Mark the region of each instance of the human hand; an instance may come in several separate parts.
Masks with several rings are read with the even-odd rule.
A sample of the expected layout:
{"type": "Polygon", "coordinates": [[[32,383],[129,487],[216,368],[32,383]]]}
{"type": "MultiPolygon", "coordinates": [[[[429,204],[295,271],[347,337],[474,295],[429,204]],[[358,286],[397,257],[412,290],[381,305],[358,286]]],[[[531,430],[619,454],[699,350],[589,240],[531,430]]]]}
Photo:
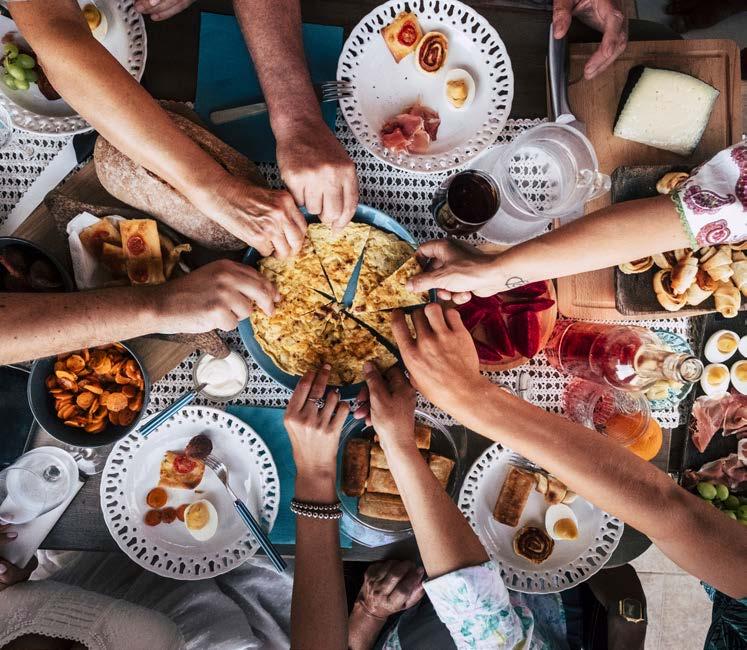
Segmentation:
{"type": "Polygon", "coordinates": [[[584,66],[585,79],[591,79],[611,65],[614,61],[626,48],[628,36],[628,22],[623,13],[620,0],[554,0],[553,7],[553,27],[555,39],[561,39],[566,35],[571,24],[572,15],[577,17],[580,21],[603,34],[600,45],[584,66]]]}
{"type": "Polygon", "coordinates": [[[309,371],[302,377],[289,401],[284,418],[284,424],[291,441],[298,478],[334,478],[336,474],[336,462],[340,433],[349,411],[348,403],[340,402],[339,390],[326,391],[330,372],[330,364],[325,364],[319,371],[309,371]],[[320,409],[317,405],[319,399],[324,399],[324,406],[320,409]]]}
{"type": "Polygon", "coordinates": [[[407,288],[412,291],[421,292],[436,288],[438,295],[442,300],[451,300],[457,304],[467,303],[473,294],[480,296],[489,296],[508,288],[501,285],[501,275],[492,267],[497,255],[484,252],[468,244],[448,239],[428,241],[419,247],[417,253],[419,257],[431,259],[428,270],[409,279],[407,288]]]}
{"type": "Polygon", "coordinates": [[[173,16],[187,8],[194,3],[195,0],[136,0],[135,6],[135,10],[142,14],[150,15],[151,19],[155,21],[164,20],[173,16]]]}
{"type": "Polygon", "coordinates": [[[420,601],[424,593],[423,585],[424,569],[409,561],[390,560],[371,564],[366,571],[363,584],[356,600],[356,605],[360,605],[365,612],[376,618],[385,619],[391,615],[410,608],[420,601]]]}
{"type": "Polygon", "coordinates": [[[226,331],[234,330],[240,321],[249,316],[256,306],[269,315],[273,313],[280,294],[272,283],[251,266],[228,260],[219,260],[199,268],[186,275],[149,289],[154,292],[156,299],[155,319],[160,333],[202,333],[216,328],[226,331]]]}
{"type": "Polygon", "coordinates": [[[307,223],[289,192],[270,189],[254,185],[243,179],[226,174],[207,195],[207,200],[196,206],[239,239],[254,247],[264,256],[268,256],[274,252],[277,257],[284,258],[299,252],[303,244],[307,223]]]}
{"type": "Polygon", "coordinates": [[[395,365],[382,376],[374,364],[367,362],[364,366],[366,386],[358,397],[359,402],[367,402],[367,405],[362,405],[353,415],[359,419],[366,418],[367,423],[373,427],[379,437],[380,443],[385,452],[391,449],[407,449],[415,447],[414,421],[414,413],[416,402],[416,392],[401,370],[395,365]]]}
{"type": "Polygon", "coordinates": [[[392,329],[413,386],[435,405],[450,413],[451,406],[460,406],[466,401],[474,401],[479,394],[482,384],[487,381],[479,372],[479,362],[475,346],[457,311],[453,309],[444,309],[440,304],[430,303],[423,309],[415,310],[411,316],[416,335],[414,340],[400,310],[395,311],[392,316],[392,329]]]}
{"type": "MultiPolygon", "coordinates": [[[[0,557],[0,591],[17,583],[27,580],[38,565],[37,557],[32,557],[26,567],[21,568],[0,557]]],[[[17,533],[9,530],[10,526],[9,524],[0,525],[0,544],[5,544],[17,539],[17,533]]]]}
{"type": "Polygon", "coordinates": [[[292,129],[286,129],[276,135],[277,143],[276,155],[280,173],[289,191],[298,205],[303,205],[310,214],[319,215],[321,222],[340,230],[352,219],[358,204],[358,183],[354,164],[338,140],[320,118],[306,123],[295,122],[292,129]]]}

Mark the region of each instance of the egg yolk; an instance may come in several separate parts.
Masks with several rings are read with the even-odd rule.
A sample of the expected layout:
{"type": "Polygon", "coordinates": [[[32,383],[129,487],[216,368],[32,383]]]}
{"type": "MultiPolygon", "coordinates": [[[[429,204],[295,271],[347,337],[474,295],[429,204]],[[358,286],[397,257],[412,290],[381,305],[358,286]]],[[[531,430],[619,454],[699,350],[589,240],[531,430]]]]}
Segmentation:
{"type": "Polygon", "coordinates": [[[708,383],[712,385],[717,385],[724,381],[728,376],[728,370],[719,366],[709,368],[707,378],[708,383]]]}
{"type": "Polygon", "coordinates": [[[717,349],[722,353],[730,353],[734,351],[737,347],[738,343],[737,339],[731,334],[725,334],[720,336],[717,342],[717,349]]]}
{"type": "Polygon", "coordinates": [[[461,79],[447,81],[447,95],[450,102],[457,108],[461,107],[465,102],[467,98],[467,83],[461,79]]]}
{"type": "Polygon", "coordinates": [[[185,514],[185,523],[188,528],[194,530],[199,530],[206,526],[209,520],[209,510],[205,503],[198,502],[189,507],[185,514]]]}
{"type": "Polygon", "coordinates": [[[553,531],[556,537],[569,540],[575,539],[578,535],[578,529],[575,522],[569,518],[561,518],[554,524],[553,531]]]}
{"type": "Polygon", "coordinates": [[[735,366],[734,370],[734,374],[736,378],[740,381],[747,381],[747,363],[740,363],[735,366]]]}

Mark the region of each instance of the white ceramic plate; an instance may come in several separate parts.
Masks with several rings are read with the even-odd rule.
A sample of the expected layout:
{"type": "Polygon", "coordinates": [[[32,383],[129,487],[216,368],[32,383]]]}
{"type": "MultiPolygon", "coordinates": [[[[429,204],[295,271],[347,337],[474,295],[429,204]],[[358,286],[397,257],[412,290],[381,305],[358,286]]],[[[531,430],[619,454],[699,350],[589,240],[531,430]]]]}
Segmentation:
{"type": "Polygon", "coordinates": [[[528,593],[552,593],[561,591],[586,580],[603,566],[611,556],[622,535],[624,523],[579,497],[570,505],[577,518],[580,534],[574,541],[555,541],[552,555],[540,566],[516,555],[513,550],[512,541],[519,529],[526,525],[532,525],[544,530],[545,513],[547,508],[543,495],[535,491],[531,493],[518,525],[514,528],[500,523],[491,516],[508,470],[510,450],[496,445],[490,447],[476,460],[465,479],[460,492],[459,507],[473,527],[491,558],[499,564],[503,580],[510,590],[528,593]]]}
{"type": "MultiPolygon", "coordinates": [[[[51,101],[45,98],[34,83],[28,91],[11,90],[0,81],[0,102],[9,113],[14,126],[19,129],[41,135],[69,135],[86,131],[91,129],[90,125],[81,117],[62,99],[51,101]]],[[[139,82],[144,71],[147,52],[147,39],[143,17],[134,10],[134,0],[96,0],[95,3],[105,16],[108,23],[108,30],[101,43],[139,82]]],[[[0,16],[0,38],[12,32],[14,41],[28,45],[20,35],[14,22],[7,18],[0,16]]],[[[78,0],[81,6],[91,0],[78,0]]]]}
{"type": "Polygon", "coordinates": [[[266,445],[251,427],[221,410],[207,407],[188,406],[144,439],[135,432],[117,442],[109,456],[102,475],[100,493],[103,515],[109,531],[123,552],[142,567],[159,575],[180,580],[204,579],[232,570],[254,555],[259,545],[240,519],[227,492],[215,475],[207,467],[202,481],[194,491],[168,488],[169,499],[167,506],[175,507],[203,498],[215,505],[219,520],[217,533],[207,542],[199,542],[191,536],[181,521],[150,527],[143,523],[144,514],[150,509],[146,502],[147,493],[158,484],[160,463],[165,450],[181,451],[193,436],[204,432],[213,442],[213,454],[227,465],[229,484],[267,530],[271,529],[278,511],[280,486],[275,463],[266,445]]]}
{"type": "Polygon", "coordinates": [[[353,97],[339,101],[342,113],[357,139],[376,157],[398,168],[418,172],[433,172],[449,170],[463,165],[493,143],[508,119],[513,96],[513,73],[506,49],[496,30],[476,11],[457,0],[390,0],[369,13],[352,31],[345,44],[338,63],[337,79],[351,81],[354,89],[353,97]],[[414,54],[410,54],[397,64],[387,48],[379,31],[399,13],[409,9],[417,15],[424,33],[435,30],[444,33],[448,40],[448,55],[444,67],[435,74],[425,74],[416,67],[414,54]],[[387,120],[418,101],[437,111],[441,119],[437,140],[432,142],[428,153],[421,155],[390,152],[380,142],[379,130],[387,120]],[[448,71],[455,68],[463,68],[471,74],[476,84],[476,94],[470,105],[462,110],[454,110],[446,99],[444,86],[448,71]]]}

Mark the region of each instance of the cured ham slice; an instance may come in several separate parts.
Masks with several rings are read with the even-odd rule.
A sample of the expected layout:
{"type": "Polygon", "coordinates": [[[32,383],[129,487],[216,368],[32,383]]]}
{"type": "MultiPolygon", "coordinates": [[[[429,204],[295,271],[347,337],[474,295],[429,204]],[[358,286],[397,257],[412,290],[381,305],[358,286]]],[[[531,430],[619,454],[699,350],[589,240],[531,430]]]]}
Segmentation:
{"type": "Polygon", "coordinates": [[[684,484],[687,487],[691,487],[700,481],[711,481],[724,484],[728,486],[730,490],[739,491],[747,487],[747,467],[735,452],[728,456],[705,464],[697,471],[690,470],[686,470],[684,484]]]}
{"type": "Polygon", "coordinates": [[[722,428],[727,404],[730,396],[728,395],[718,398],[714,398],[706,396],[702,396],[696,399],[693,405],[692,415],[695,419],[695,425],[692,436],[692,440],[695,447],[702,453],[703,453],[717,431],[722,428]]]}
{"type": "Polygon", "coordinates": [[[422,154],[427,152],[431,141],[436,141],[440,120],[438,113],[429,108],[417,103],[405,111],[395,116],[386,122],[381,129],[380,136],[383,146],[395,152],[405,152],[413,154],[422,154]]]}

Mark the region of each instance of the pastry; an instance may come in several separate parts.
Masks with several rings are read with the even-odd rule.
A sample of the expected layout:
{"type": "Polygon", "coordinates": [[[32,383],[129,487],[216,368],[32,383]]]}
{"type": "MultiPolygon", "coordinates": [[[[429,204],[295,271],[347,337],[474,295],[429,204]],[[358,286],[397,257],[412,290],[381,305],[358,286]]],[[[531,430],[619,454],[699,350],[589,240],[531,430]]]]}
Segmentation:
{"type": "MultiPolygon", "coordinates": [[[[430,448],[432,433],[430,426],[417,421],[414,424],[414,432],[416,447],[421,450],[427,450],[430,448]]],[[[374,437],[375,442],[379,442],[379,437],[376,433],[374,437]]]]}
{"type": "Polygon", "coordinates": [[[527,559],[534,564],[540,564],[549,558],[552,553],[554,546],[554,542],[544,531],[539,528],[530,526],[525,526],[516,533],[513,540],[513,549],[516,554],[527,559]]]}
{"type": "Polygon", "coordinates": [[[659,253],[652,255],[652,259],[656,265],[661,269],[670,269],[677,263],[677,259],[673,251],[666,251],[668,252],[659,253]]]}
{"type": "Polygon", "coordinates": [[[665,174],[659,180],[656,185],[656,189],[659,194],[667,195],[671,193],[678,185],[689,177],[689,174],[685,172],[670,172],[665,174]]]}
{"type": "Polygon", "coordinates": [[[406,287],[407,280],[421,272],[421,266],[413,255],[405,262],[391,275],[373,291],[365,297],[356,310],[361,311],[378,311],[387,309],[400,308],[427,303],[428,292],[411,292],[406,287]]]}
{"type": "Polygon", "coordinates": [[[729,279],[734,273],[731,267],[732,259],[731,247],[727,246],[722,246],[718,247],[711,247],[705,254],[701,254],[700,262],[702,268],[706,270],[711,277],[715,280],[723,282],[729,279]]]}
{"type": "Polygon", "coordinates": [[[151,219],[131,219],[119,221],[119,225],[123,251],[125,255],[127,273],[133,285],[146,285],[161,284],[165,282],[161,249],[156,222],[151,219]]]}
{"type": "Polygon", "coordinates": [[[432,31],[423,35],[417,46],[415,53],[415,59],[417,67],[422,71],[428,74],[433,74],[440,70],[444,65],[446,61],[448,53],[448,42],[446,36],[440,32],[432,31]]]}
{"type": "Polygon", "coordinates": [[[545,494],[545,500],[547,504],[554,505],[562,503],[566,496],[568,490],[565,484],[554,477],[550,475],[548,478],[548,488],[545,494]]]}
{"type": "Polygon", "coordinates": [[[367,482],[366,489],[371,492],[378,493],[399,495],[399,491],[395,481],[391,473],[387,470],[375,467],[371,467],[367,482]]]}
{"type": "Polygon", "coordinates": [[[396,495],[365,492],[358,501],[358,512],[362,515],[375,518],[397,521],[409,521],[409,517],[403,503],[401,498],[396,495]]]}
{"type": "Polygon", "coordinates": [[[448,458],[432,453],[428,461],[429,468],[444,489],[446,489],[453,468],[455,464],[454,461],[448,458]]]}
{"type": "Polygon", "coordinates": [[[652,268],[654,264],[653,256],[644,258],[621,264],[618,267],[623,274],[636,274],[645,272],[652,268]]]}
{"type": "Polygon", "coordinates": [[[197,487],[202,480],[204,474],[205,466],[202,460],[189,457],[189,456],[171,451],[166,451],[160,465],[160,479],[158,485],[164,487],[186,489],[193,489],[197,487]]]}
{"type": "Polygon", "coordinates": [[[737,250],[732,253],[733,258],[732,265],[732,269],[734,273],[732,280],[733,282],[744,296],[747,296],[747,257],[744,252],[737,250]]]}
{"type": "Polygon", "coordinates": [[[535,478],[533,474],[517,467],[511,466],[500,491],[492,516],[501,523],[513,527],[518,525],[520,518],[531,492],[535,486],[535,478]]]}
{"type": "Polygon", "coordinates": [[[122,242],[119,228],[116,222],[105,217],[94,224],[85,228],[79,232],[79,239],[84,248],[92,255],[98,259],[100,256],[104,242],[116,246],[121,246],[122,242]]]}
{"type": "Polygon", "coordinates": [[[662,269],[655,274],[653,280],[653,286],[657,299],[664,309],[672,312],[677,311],[683,307],[686,303],[686,294],[675,294],[671,285],[671,269],[662,269]]]}
{"type": "Polygon", "coordinates": [[[415,50],[422,37],[422,32],[416,15],[410,12],[400,12],[392,22],[380,30],[380,32],[390,52],[398,64],[405,56],[406,56],[415,50]]]}
{"type": "Polygon", "coordinates": [[[371,447],[371,441],[361,438],[355,438],[348,441],[343,455],[342,468],[342,490],[347,496],[356,497],[360,496],[364,493],[366,486],[366,481],[369,474],[369,463],[371,447]]]}
{"type": "Polygon", "coordinates": [[[698,269],[698,260],[690,251],[687,255],[683,256],[671,270],[671,287],[675,294],[680,295],[685,293],[694,282],[698,269]]]}
{"type": "Polygon", "coordinates": [[[718,312],[726,318],[732,318],[736,316],[739,310],[741,303],[741,295],[739,289],[730,282],[720,282],[713,295],[715,303],[715,307],[718,312]]]}
{"type": "MultiPolygon", "coordinates": [[[[371,448],[370,463],[371,467],[374,467],[382,469],[390,469],[383,450],[378,444],[373,444],[371,448]]],[[[426,449],[420,449],[420,453],[426,462],[429,462],[430,452],[426,449]]]]}
{"type": "Polygon", "coordinates": [[[695,281],[689,288],[686,295],[687,299],[687,305],[696,306],[700,304],[714,293],[719,283],[713,279],[704,269],[699,268],[695,278],[695,281]]]}

